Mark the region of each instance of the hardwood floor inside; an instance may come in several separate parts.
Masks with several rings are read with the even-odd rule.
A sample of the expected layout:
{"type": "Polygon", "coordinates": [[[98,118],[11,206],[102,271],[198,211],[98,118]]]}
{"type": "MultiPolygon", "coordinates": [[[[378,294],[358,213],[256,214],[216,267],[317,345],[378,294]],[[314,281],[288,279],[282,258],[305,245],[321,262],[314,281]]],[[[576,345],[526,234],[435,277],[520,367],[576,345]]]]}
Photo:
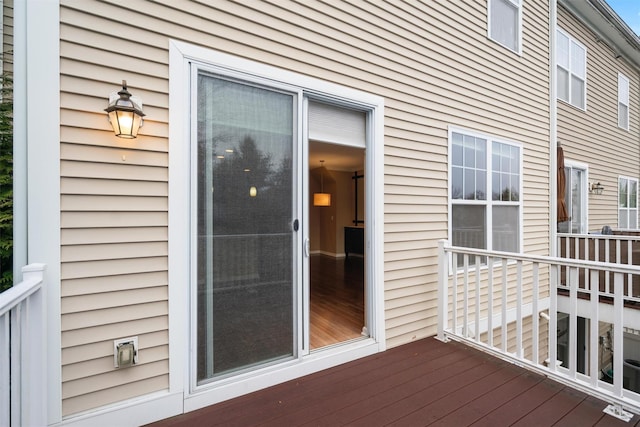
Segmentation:
{"type": "Polygon", "coordinates": [[[364,325],[364,258],[352,256],[346,259],[336,259],[322,255],[315,255],[310,258],[310,346],[312,350],[336,344],[353,339],[362,337],[362,329],[364,325]]]}

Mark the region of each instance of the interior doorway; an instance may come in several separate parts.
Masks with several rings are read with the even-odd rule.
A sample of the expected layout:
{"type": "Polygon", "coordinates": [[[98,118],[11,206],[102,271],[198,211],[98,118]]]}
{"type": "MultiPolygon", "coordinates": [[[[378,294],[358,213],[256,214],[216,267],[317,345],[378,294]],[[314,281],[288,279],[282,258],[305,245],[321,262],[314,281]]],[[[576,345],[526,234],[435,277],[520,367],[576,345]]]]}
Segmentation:
{"type": "Polygon", "coordinates": [[[309,224],[310,246],[309,275],[309,330],[311,351],[326,348],[346,342],[368,337],[365,316],[365,229],[365,202],[364,179],[365,148],[356,147],[309,140],[309,191],[310,197],[309,224]],[[329,195],[330,202],[318,201],[317,194],[329,195]]]}

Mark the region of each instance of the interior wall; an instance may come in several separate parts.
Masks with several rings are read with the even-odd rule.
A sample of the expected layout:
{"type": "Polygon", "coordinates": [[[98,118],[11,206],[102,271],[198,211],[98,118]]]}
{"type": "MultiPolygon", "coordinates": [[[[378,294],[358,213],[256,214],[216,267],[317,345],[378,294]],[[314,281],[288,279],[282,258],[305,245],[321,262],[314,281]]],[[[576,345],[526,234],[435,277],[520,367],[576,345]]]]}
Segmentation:
{"type": "Polygon", "coordinates": [[[333,171],[331,172],[335,179],[336,184],[337,220],[337,226],[335,232],[336,236],[337,252],[343,256],[345,255],[344,244],[344,227],[353,225],[354,211],[354,195],[352,173],[346,172],[333,171]]]}
{"type": "MultiPolygon", "coordinates": [[[[344,227],[352,226],[355,213],[353,172],[333,171],[323,168],[317,168],[310,171],[310,202],[309,221],[310,251],[336,257],[344,257],[344,227]],[[331,207],[319,207],[313,206],[313,193],[321,191],[321,169],[323,174],[324,191],[330,193],[332,198],[331,207]]],[[[359,205],[364,206],[362,200],[359,205]]]]}
{"type": "Polygon", "coordinates": [[[324,167],[310,170],[310,196],[309,200],[310,206],[309,214],[310,228],[310,248],[311,252],[320,253],[332,256],[337,256],[336,245],[336,200],[336,185],[333,175],[324,167]],[[323,192],[331,194],[331,206],[325,207],[321,207],[313,206],[313,193],[320,192],[323,186],[323,192]]]}

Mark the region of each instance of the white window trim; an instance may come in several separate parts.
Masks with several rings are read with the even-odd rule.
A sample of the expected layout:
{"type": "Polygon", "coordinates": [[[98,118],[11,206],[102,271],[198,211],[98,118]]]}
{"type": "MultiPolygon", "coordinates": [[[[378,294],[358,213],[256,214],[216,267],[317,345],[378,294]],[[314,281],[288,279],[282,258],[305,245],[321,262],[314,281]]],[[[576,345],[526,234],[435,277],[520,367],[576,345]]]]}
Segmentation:
{"type": "MultiPolygon", "coordinates": [[[[578,109],[582,111],[587,111],[588,99],[587,97],[588,93],[587,86],[588,88],[587,64],[588,60],[588,51],[587,47],[567,32],[556,26],[556,31],[564,35],[569,39],[569,59],[571,56],[571,42],[573,42],[582,48],[585,52],[584,75],[584,88],[583,92],[584,98],[584,108],[571,103],[571,76],[574,74],[571,69],[568,69],[569,75],[568,83],[569,85],[569,99],[565,100],[561,99],[556,91],[557,100],[578,109]]],[[[554,57],[556,71],[558,66],[557,61],[557,57],[554,57]]],[[[557,56],[557,46],[554,50],[557,56]]],[[[556,44],[558,38],[556,36],[556,44]]],[[[570,58],[569,63],[570,65],[570,58]]]]}
{"type": "Polygon", "coordinates": [[[629,127],[630,125],[629,121],[630,115],[630,100],[629,102],[630,94],[630,83],[629,78],[622,74],[623,73],[618,73],[618,127],[627,131],[629,131],[629,127]],[[620,126],[620,119],[622,113],[620,107],[621,103],[627,107],[626,116],[626,127],[620,126]],[[626,99],[622,99],[622,93],[621,89],[623,84],[626,84],[626,99]]]}
{"type": "Polygon", "coordinates": [[[628,220],[625,227],[622,227],[620,223],[620,210],[623,209],[627,210],[627,212],[631,209],[636,209],[636,217],[640,211],[640,200],[638,200],[638,194],[640,191],[640,181],[637,177],[633,177],[621,175],[618,178],[616,192],[617,190],[617,213],[617,220],[619,229],[624,229],[633,230],[640,229],[640,220],[636,219],[637,224],[636,228],[632,228],[628,227],[628,220]],[[636,181],[636,208],[620,208],[620,193],[619,188],[621,179],[624,179],[628,181],[636,181]]]}
{"type": "MultiPolygon", "coordinates": [[[[581,199],[581,206],[580,206],[582,214],[581,222],[583,226],[579,231],[580,234],[584,234],[588,233],[588,199],[589,193],[588,189],[589,181],[589,165],[586,163],[576,161],[568,159],[565,159],[565,166],[574,169],[583,170],[584,172],[582,185],[583,193],[581,199]]],[[[569,209],[568,205],[566,209],[569,209]]]]}
{"type": "MultiPolygon", "coordinates": [[[[487,200],[480,202],[469,200],[464,200],[452,199],[451,190],[451,183],[448,184],[448,239],[451,243],[453,238],[452,215],[452,207],[456,204],[475,204],[487,206],[500,205],[513,205],[514,201],[509,203],[491,200],[491,187],[492,171],[491,150],[489,146],[492,142],[497,142],[518,147],[520,154],[520,160],[519,200],[518,203],[519,208],[518,219],[519,223],[518,238],[518,252],[523,252],[523,232],[524,228],[523,223],[524,198],[523,191],[524,164],[523,159],[523,145],[520,143],[472,130],[450,125],[448,129],[448,176],[450,181],[452,174],[452,137],[453,133],[459,133],[487,140],[488,147],[487,152],[487,178],[486,182],[487,188],[487,200]]],[[[492,236],[492,231],[489,224],[492,224],[492,209],[487,209],[486,223],[487,231],[487,249],[491,250],[492,236]]]]}
{"type": "Polygon", "coordinates": [[[384,165],[384,99],[378,96],[256,62],[179,41],[171,40],[169,44],[169,115],[171,126],[169,130],[169,330],[170,347],[169,370],[170,376],[169,393],[184,393],[184,412],[193,410],[314,372],[363,356],[385,350],[383,233],[384,215],[383,195],[384,165]],[[366,273],[372,289],[369,305],[372,314],[369,332],[373,339],[359,341],[332,349],[301,356],[291,362],[259,370],[243,378],[217,382],[195,392],[190,391],[190,295],[186,291],[190,282],[190,233],[191,209],[187,199],[190,192],[190,145],[191,123],[189,115],[190,97],[190,64],[194,62],[212,64],[221,70],[272,81],[276,84],[294,85],[311,97],[328,99],[353,105],[358,104],[369,112],[367,133],[370,137],[366,167],[367,175],[367,209],[373,213],[367,228],[369,268],[366,273]]]}
{"type": "Polygon", "coordinates": [[[499,41],[491,37],[492,27],[491,12],[493,5],[494,0],[489,0],[487,6],[487,38],[505,48],[521,56],[522,54],[522,35],[523,31],[522,27],[523,5],[523,0],[504,0],[511,3],[517,7],[518,11],[517,30],[518,34],[517,39],[517,48],[515,50],[499,41]]]}

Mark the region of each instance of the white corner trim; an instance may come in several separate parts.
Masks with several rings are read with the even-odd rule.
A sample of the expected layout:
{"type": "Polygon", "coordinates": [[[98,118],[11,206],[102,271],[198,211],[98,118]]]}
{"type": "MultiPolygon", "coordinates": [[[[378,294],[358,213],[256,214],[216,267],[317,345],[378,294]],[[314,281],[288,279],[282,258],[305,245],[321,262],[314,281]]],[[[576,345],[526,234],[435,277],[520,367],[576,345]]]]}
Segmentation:
{"type": "Polygon", "coordinates": [[[17,251],[25,264],[42,263],[47,265],[43,281],[46,298],[47,373],[46,402],[41,403],[46,406],[48,423],[60,422],[62,414],[61,367],[60,270],[60,37],[59,0],[44,1],[16,0],[14,6],[14,145],[20,148],[17,169],[26,168],[18,180],[17,201],[27,205],[18,207],[17,220],[26,235],[18,236],[17,251]]]}

